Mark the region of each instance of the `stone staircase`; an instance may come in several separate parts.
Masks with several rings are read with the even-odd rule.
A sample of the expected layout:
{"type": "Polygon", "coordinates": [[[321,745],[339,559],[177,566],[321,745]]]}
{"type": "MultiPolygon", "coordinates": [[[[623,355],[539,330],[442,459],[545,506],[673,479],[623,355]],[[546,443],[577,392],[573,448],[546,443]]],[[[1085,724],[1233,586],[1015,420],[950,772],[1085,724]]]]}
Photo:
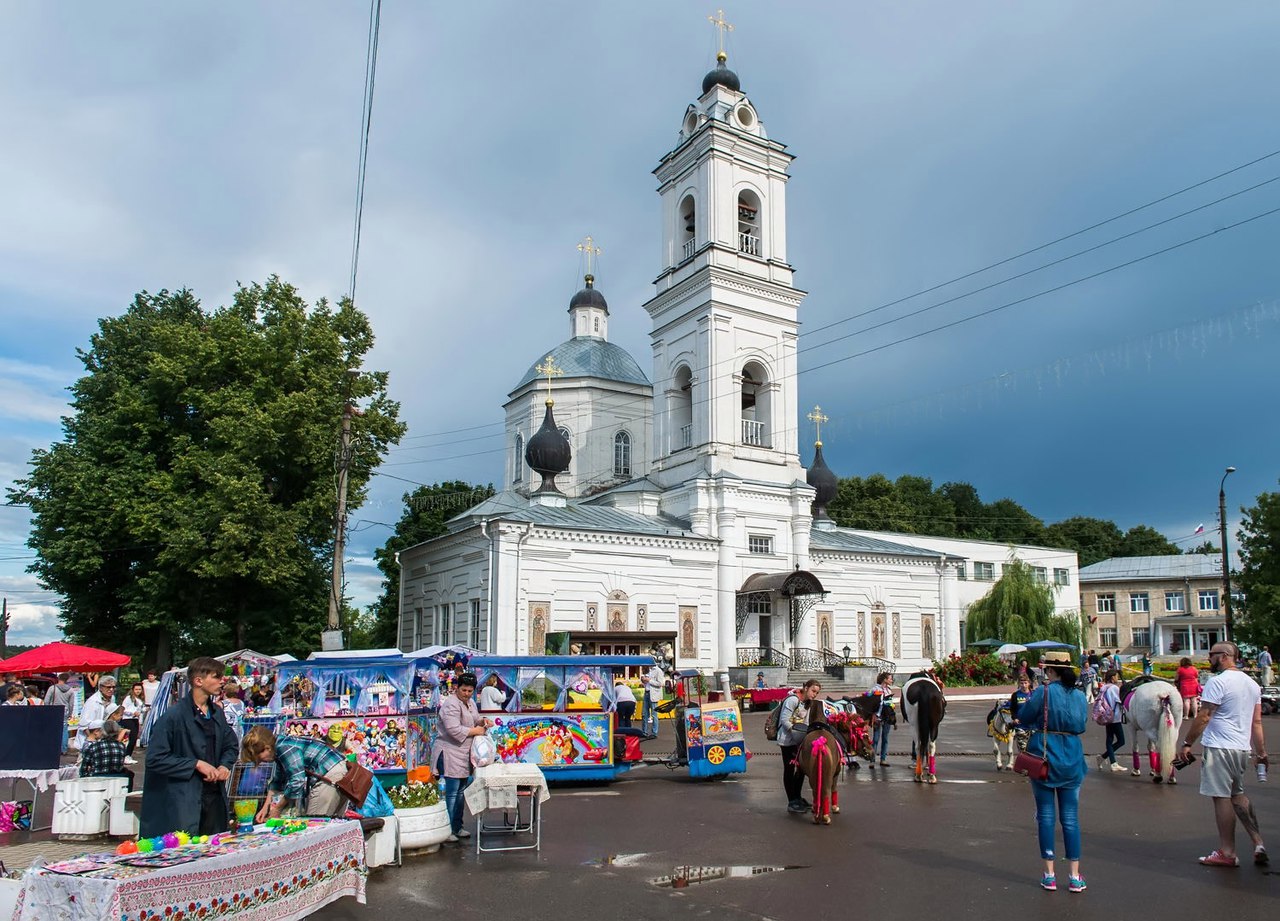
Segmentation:
{"type": "Polygon", "coordinates": [[[809,680],[814,678],[821,683],[821,698],[830,697],[838,699],[844,696],[857,696],[870,689],[870,684],[863,685],[842,681],[822,671],[789,670],[788,675],[788,684],[792,687],[799,687],[809,680]]]}

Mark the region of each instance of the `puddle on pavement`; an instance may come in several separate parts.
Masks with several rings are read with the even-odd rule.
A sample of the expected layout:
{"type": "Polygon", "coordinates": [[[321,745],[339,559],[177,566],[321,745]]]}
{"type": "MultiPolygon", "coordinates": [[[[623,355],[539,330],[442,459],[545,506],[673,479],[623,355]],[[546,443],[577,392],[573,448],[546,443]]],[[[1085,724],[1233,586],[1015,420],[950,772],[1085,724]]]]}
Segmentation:
{"type": "Polygon", "coordinates": [[[743,879],[790,870],[807,869],[801,865],[739,865],[735,866],[683,866],[673,868],[670,875],[649,879],[650,884],[664,888],[683,889],[690,885],[724,880],[743,879]]]}
{"type": "Polygon", "coordinates": [[[646,851],[641,853],[608,855],[587,862],[586,866],[603,867],[628,867],[636,865],[649,855],[646,851]]]}

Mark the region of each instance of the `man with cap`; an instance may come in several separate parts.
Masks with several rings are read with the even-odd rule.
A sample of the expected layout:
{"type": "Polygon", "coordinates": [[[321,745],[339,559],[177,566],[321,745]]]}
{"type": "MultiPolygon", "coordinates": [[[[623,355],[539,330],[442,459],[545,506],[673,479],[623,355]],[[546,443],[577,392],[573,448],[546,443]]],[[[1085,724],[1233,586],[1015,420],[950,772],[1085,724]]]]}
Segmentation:
{"type": "Polygon", "coordinates": [[[81,709],[76,747],[82,750],[88,742],[86,725],[96,721],[115,720],[119,715],[123,707],[118,707],[114,699],[117,682],[112,674],[104,674],[98,680],[96,692],[87,697],[81,709]]]}

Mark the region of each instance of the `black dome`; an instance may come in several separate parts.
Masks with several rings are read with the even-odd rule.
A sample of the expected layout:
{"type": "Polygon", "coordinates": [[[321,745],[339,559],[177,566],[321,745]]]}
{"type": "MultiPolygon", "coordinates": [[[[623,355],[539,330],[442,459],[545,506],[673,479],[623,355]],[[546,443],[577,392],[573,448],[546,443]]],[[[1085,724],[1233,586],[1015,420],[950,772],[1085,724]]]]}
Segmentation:
{"type": "Polygon", "coordinates": [[[806,478],[808,484],[815,488],[816,493],[812,508],[814,519],[826,519],[826,506],[835,499],[838,493],[839,484],[838,479],[825,463],[821,441],[815,445],[815,454],[813,464],[809,467],[806,478]]]}
{"type": "Polygon", "coordinates": [[[548,399],[542,427],[530,438],[525,451],[525,459],[530,468],[542,475],[542,482],[537,492],[559,492],[554,483],[555,476],[567,470],[571,461],[571,448],[569,442],[560,432],[555,423],[552,410],[552,403],[548,399]]]}
{"type": "Polygon", "coordinates": [[[726,67],[726,57],[721,53],[716,67],[705,76],[702,83],[702,91],[704,95],[714,86],[718,84],[736,92],[741,92],[740,80],[736,73],[726,67]]]}
{"type": "Polygon", "coordinates": [[[569,310],[581,307],[596,307],[608,311],[607,303],[601,292],[593,287],[594,279],[593,275],[586,275],[585,280],[585,287],[574,295],[569,304],[569,310]]]}

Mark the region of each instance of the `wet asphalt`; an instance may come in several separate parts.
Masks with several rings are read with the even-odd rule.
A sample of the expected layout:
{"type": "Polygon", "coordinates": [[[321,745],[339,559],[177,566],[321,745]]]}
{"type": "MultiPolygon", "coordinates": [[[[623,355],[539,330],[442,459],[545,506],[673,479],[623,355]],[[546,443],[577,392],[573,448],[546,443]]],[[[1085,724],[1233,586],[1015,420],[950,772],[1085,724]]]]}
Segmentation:
{"type": "MultiPolygon", "coordinates": [[[[1223,910],[1274,914],[1280,906],[1280,779],[1264,784],[1247,781],[1264,833],[1274,841],[1272,867],[1205,868],[1195,859],[1217,846],[1210,801],[1198,794],[1199,762],[1180,773],[1177,787],[1151,784],[1148,779],[1091,770],[1082,790],[1083,869],[1090,888],[1080,895],[1066,892],[1066,863],[1059,863],[1060,890],[1041,891],[1031,792],[1024,778],[995,770],[984,723],[990,702],[952,701],[940,736],[937,785],[915,784],[905,754],[910,742],[901,727],[893,736],[889,769],[862,767],[841,785],[841,812],[830,826],[814,826],[811,816],[786,813],[777,747],[763,738],[763,714],[745,715],[748,746],[756,754],[746,774],[702,782],[659,766],[642,767],[611,784],[555,788],[544,808],[542,852],[475,855],[474,847],[452,847],[371,872],[365,907],[347,898],[315,914],[319,919],[419,919],[424,916],[488,919],[654,919],[668,917],[806,919],[843,917],[870,911],[909,917],[989,917],[1022,911],[1045,917],[1138,915],[1157,917],[1223,910]],[[672,888],[673,875],[690,880],[684,888],[672,888]]],[[[673,747],[671,724],[664,721],[659,739],[645,745],[649,755],[673,747]]],[[[1085,741],[1090,763],[1103,746],[1102,729],[1091,725],[1085,741]]],[[[1273,747],[1280,747],[1280,718],[1263,717],[1273,747]]],[[[1248,840],[1238,831],[1238,845],[1247,853],[1248,840]]]]}

